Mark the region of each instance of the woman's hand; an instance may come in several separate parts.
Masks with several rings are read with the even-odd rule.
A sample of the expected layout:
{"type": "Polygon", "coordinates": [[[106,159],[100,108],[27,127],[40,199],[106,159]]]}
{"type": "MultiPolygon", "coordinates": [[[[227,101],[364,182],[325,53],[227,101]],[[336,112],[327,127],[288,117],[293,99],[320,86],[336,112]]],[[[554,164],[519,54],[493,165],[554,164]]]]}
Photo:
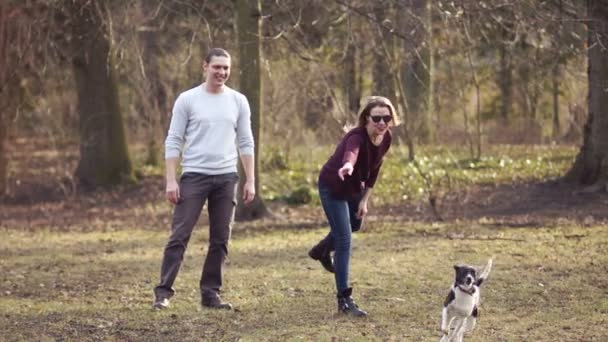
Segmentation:
{"type": "Polygon", "coordinates": [[[361,201],[359,204],[357,214],[357,218],[360,219],[364,218],[367,214],[368,210],[367,203],[367,201],[361,201]]]}
{"type": "Polygon", "coordinates": [[[348,175],[352,175],[353,170],[353,166],[350,162],[346,162],[338,171],[338,175],[341,180],[343,181],[345,176],[348,175]]]}

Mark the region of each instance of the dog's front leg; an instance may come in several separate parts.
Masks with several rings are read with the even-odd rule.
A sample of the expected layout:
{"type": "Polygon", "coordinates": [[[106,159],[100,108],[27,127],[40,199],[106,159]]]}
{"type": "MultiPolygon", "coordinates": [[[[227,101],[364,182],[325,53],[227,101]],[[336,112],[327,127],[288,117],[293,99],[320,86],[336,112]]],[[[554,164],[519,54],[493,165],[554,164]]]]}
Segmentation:
{"type": "Polygon", "coordinates": [[[445,336],[446,335],[449,333],[449,325],[452,323],[448,321],[448,312],[447,307],[443,307],[442,314],[441,330],[445,336]]]}

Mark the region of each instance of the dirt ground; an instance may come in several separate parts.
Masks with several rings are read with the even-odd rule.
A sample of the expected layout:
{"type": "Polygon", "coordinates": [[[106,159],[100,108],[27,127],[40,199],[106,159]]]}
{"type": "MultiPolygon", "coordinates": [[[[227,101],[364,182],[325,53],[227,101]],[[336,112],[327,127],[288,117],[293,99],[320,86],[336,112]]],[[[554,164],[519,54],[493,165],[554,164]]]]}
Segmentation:
{"type": "MultiPolygon", "coordinates": [[[[559,182],[547,182],[545,183],[528,183],[489,185],[475,185],[459,193],[449,194],[438,201],[437,210],[442,219],[448,222],[458,220],[471,220],[493,222],[498,225],[515,227],[520,226],[551,226],[564,221],[575,221],[587,224],[606,222],[608,218],[608,196],[607,192],[583,193],[581,188],[559,182]]],[[[437,219],[427,201],[417,203],[408,203],[382,208],[381,212],[401,217],[405,219],[429,221],[437,219]]]]}
{"type": "MultiPolygon", "coordinates": [[[[162,176],[141,176],[136,185],[127,185],[111,190],[100,190],[93,193],[78,193],[71,177],[77,161],[77,151],[72,147],[59,147],[40,141],[18,140],[9,147],[9,194],[0,198],[0,227],[19,229],[36,229],[41,228],[83,230],[118,228],[125,225],[138,227],[145,226],[160,228],[167,227],[171,208],[163,198],[164,180],[162,176]]],[[[463,191],[446,194],[437,200],[436,212],[445,222],[472,221],[511,227],[526,226],[551,226],[570,221],[590,225],[608,221],[608,196],[607,192],[583,193],[580,188],[558,182],[488,185],[475,185],[463,191]]],[[[371,217],[394,220],[431,222],[439,219],[427,201],[400,201],[392,205],[371,209],[371,217]]],[[[266,220],[267,225],[289,225],[304,226],[320,224],[320,209],[316,206],[288,206],[283,203],[273,202],[267,204],[275,215],[273,219],[266,220]]],[[[246,224],[240,226],[247,228],[246,224]]]]}

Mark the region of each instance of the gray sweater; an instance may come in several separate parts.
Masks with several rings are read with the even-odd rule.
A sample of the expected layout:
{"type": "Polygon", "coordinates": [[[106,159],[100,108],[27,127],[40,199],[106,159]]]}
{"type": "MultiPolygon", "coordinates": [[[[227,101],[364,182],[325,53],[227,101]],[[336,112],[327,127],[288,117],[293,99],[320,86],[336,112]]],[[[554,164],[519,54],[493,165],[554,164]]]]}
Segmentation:
{"type": "Polygon", "coordinates": [[[251,114],[249,104],[244,95],[226,86],[221,94],[211,94],[200,85],[180,94],[175,102],[168,134],[165,143],[165,158],[179,158],[181,151],[182,163],[182,172],[193,172],[214,175],[237,172],[238,155],[254,155],[254,144],[250,121],[251,114]]]}

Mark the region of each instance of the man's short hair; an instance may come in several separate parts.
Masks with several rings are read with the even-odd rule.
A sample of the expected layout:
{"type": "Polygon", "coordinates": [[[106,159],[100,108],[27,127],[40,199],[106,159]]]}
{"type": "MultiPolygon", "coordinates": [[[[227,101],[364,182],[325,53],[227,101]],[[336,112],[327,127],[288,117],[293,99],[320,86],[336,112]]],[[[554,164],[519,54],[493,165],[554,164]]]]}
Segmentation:
{"type": "Polygon", "coordinates": [[[224,57],[231,58],[229,53],[225,50],[221,48],[212,48],[207,54],[204,59],[205,63],[210,63],[211,59],[216,56],[219,57],[224,57]]]}

